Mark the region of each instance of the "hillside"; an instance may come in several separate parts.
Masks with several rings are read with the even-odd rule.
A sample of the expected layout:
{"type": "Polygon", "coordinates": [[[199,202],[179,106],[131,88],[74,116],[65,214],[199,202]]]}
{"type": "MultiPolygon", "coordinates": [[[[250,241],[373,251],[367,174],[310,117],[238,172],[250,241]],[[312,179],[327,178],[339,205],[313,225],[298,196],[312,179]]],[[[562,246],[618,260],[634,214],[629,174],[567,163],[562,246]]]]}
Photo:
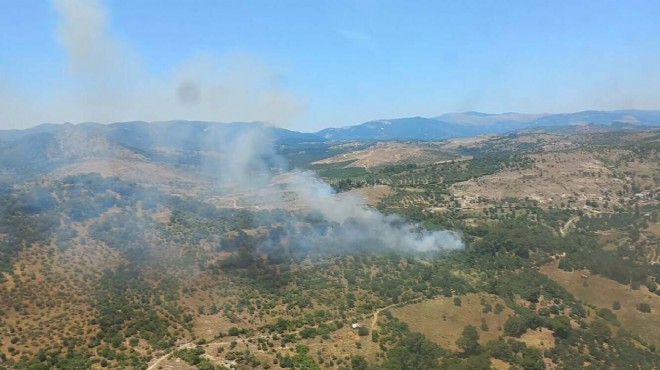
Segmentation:
{"type": "MultiPolygon", "coordinates": [[[[497,369],[656,368],[660,363],[657,332],[660,315],[660,220],[660,131],[654,127],[591,127],[575,131],[563,127],[440,141],[327,141],[316,136],[252,125],[227,125],[193,122],[47,125],[24,131],[0,132],[3,182],[0,191],[0,323],[0,369],[90,368],[95,369],[497,369]]],[[[510,120],[531,119],[509,115],[510,120]]]]}

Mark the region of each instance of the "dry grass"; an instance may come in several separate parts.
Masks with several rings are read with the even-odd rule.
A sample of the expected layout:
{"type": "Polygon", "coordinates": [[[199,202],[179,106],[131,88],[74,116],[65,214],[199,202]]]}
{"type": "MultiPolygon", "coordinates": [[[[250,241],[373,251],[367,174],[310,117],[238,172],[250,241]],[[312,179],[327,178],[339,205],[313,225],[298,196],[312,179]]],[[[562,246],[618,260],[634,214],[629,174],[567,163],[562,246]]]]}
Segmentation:
{"type": "Polygon", "coordinates": [[[391,187],[387,185],[376,185],[360,188],[354,189],[349,192],[360,196],[368,206],[376,206],[381,199],[385,197],[394,193],[391,187]]]}
{"type": "Polygon", "coordinates": [[[95,312],[89,304],[88,295],[103,268],[116,265],[120,258],[112,251],[99,245],[91,246],[75,245],[62,252],[54,246],[26,248],[17,256],[13,276],[0,285],[0,292],[5,299],[0,299],[0,309],[6,313],[0,319],[0,350],[8,355],[10,346],[17,350],[15,359],[24,354],[35,355],[39,350],[55,344],[59,344],[64,337],[90,338],[96,334],[98,326],[89,324],[95,316],[95,312]],[[18,343],[11,343],[12,338],[19,338],[18,343]]]}
{"type": "Polygon", "coordinates": [[[522,198],[528,197],[537,201],[541,204],[556,205],[567,201],[570,196],[577,199],[576,205],[582,207],[587,200],[597,200],[601,201],[615,193],[623,188],[624,181],[616,178],[611,170],[593,153],[579,151],[577,152],[545,153],[530,155],[537,163],[531,168],[522,170],[504,170],[497,173],[453,185],[453,193],[467,200],[463,207],[471,207],[474,200],[486,194],[488,198],[499,200],[507,197],[522,198]]]}
{"type": "Polygon", "coordinates": [[[370,168],[393,164],[401,162],[427,163],[447,158],[447,154],[440,151],[438,144],[434,143],[402,142],[379,142],[368,148],[338,155],[315,162],[313,164],[329,164],[353,161],[348,167],[359,167],[370,168]]]}
{"type": "Polygon", "coordinates": [[[524,342],[530,347],[534,347],[543,350],[549,349],[554,347],[554,340],[553,331],[546,328],[540,328],[536,330],[529,329],[519,338],[524,342]]]}
{"type": "Polygon", "coordinates": [[[458,349],[455,342],[462,334],[465,325],[473,325],[479,328],[480,322],[484,317],[490,331],[483,331],[479,329],[480,341],[484,345],[489,339],[495,339],[503,333],[497,328],[502,328],[507,318],[514,313],[506,307],[499,315],[492,312],[486,314],[482,313],[481,296],[494,307],[498,302],[504,306],[504,302],[497,296],[486,294],[470,294],[460,297],[462,306],[455,306],[452,298],[443,297],[390,310],[393,315],[408,324],[411,331],[422,333],[430,340],[442,346],[454,350],[458,349]]]}
{"type": "Polygon", "coordinates": [[[97,173],[105,177],[111,177],[115,176],[123,180],[132,181],[142,184],[157,186],[165,190],[181,194],[191,195],[199,193],[205,189],[208,189],[209,184],[200,177],[168,166],[147,161],[140,158],[122,159],[98,158],[89,158],[58,169],[49,175],[57,179],[72,175],[92,173],[97,173]]]}
{"type": "Polygon", "coordinates": [[[509,363],[495,358],[491,358],[491,367],[492,367],[497,370],[506,370],[508,369],[513,365],[509,363]]]}
{"type": "Polygon", "coordinates": [[[575,271],[569,272],[558,269],[557,262],[541,267],[541,272],[558,282],[578,299],[602,308],[612,308],[613,301],[618,300],[621,305],[621,309],[614,312],[624,328],[655,344],[660,345],[660,307],[660,297],[648,291],[643,285],[640,290],[632,290],[627,286],[607,278],[596,275],[592,275],[586,280],[581,277],[586,271],[575,271]],[[641,313],[636,308],[637,304],[646,302],[652,307],[652,313],[641,313]]]}

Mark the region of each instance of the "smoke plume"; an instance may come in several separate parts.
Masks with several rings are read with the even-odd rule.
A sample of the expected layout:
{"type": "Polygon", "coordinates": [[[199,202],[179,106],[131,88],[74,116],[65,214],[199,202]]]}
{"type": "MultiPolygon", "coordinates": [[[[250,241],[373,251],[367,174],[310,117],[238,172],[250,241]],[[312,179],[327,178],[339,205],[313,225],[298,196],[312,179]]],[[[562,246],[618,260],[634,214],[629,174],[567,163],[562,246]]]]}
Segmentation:
{"type": "MultiPolygon", "coordinates": [[[[300,99],[278,85],[277,76],[267,65],[250,55],[238,54],[219,56],[200,54],[190,58],[163,75],[151,75],[143,68],[136,53],[109,32],[107,12],[97,0],[54,0],[54,6],[60,17],[57,38],[67,55],[68,68],[67,75],[74,84],[64,86],[47,99],[45,109],[36,109],[28,104],[13,104],[14,109],[41,112],[44,121],[97,121],[104,122],[136,120],[155,121],[181,118],[211,121],[257,121],[284,124],[303,107],[300,99]]],[[[233,192],[258,193],[261,200],[273,204],[284,204],[292,193],[305,214],[326,226],[301,235],[301,240],[353,247],[373,246],[423,252],[463,247],[460,236],[452,231],[425,232],[419,225],[408,223],[397,215],[385,215],[364,205],[360,199],[349,194],[336,194],[330,186],[310,172],[286,172],[283,159],[276,154],[272,128],[264,124],[231,126],[221,125],[210,127],[204,133],[203,142],[196,150],[213,153],[200,165],[215,181],[216,189],[225,194],[233,192]],[[275,187],[273,179],[276,174],[285,180],[275,187]]],[[[153,127],[149,132],[155,142],[182,148],[199,139],[192,130],[168,131],[159,132],[160,126],[153,127]]],[[[16,110],[15,117],[22,115],[16,110]]]]}
{"type": "Polygon", "coordinates": [[[333,188],[312,172],[296,170],[288,171],[285,167],[285,161],[276,151],[274,146],[273,129],[265,125],[256,124],[249,126],[236,127],[236,131],[224,129],[209,130],[206,144],[221,151],[220,158],[209,159],[205,167],[211,177],[217,180],[216,189],[225,195],[233,193],[240,198],[243,206],[256,207],[263,206],[293,209],[288,224],[302,223],[307,225],[299,229],[293,243],[301,250],[315,249],[322,254],[345,253],[355,250],[366,251],[387,249],[416,252],[430,252],[463,248],[460,233],[446,230],[428,232],[418,224],[407,222],[399,215],[386,215],[365,205],[361,197],[351,193],[337,194],[333,188]],[[321,247],[333,250],[319,251],[321,247]]]}
{"type": "Polygon", "coordinates": [[[310,172],[304,172],[294,171],[288,175],[288,181],[289,189],[295,193],[304,203],[309,213],[315,213],[333,225],[338,225],[334,229],[335,233],[332,237],[355,246],[362,246],[366,243],[374,243],[379,247],[420,252],[431,252],[446,249],[458,249],[464,247],[460,235],[456,232],[447,230],[428,232],[422,229],[419,225],[407,222],[397,215],[385,215],[374,209],[364,205],[360,198],[352,194],[336,194],[332,187],[310,172]]]}

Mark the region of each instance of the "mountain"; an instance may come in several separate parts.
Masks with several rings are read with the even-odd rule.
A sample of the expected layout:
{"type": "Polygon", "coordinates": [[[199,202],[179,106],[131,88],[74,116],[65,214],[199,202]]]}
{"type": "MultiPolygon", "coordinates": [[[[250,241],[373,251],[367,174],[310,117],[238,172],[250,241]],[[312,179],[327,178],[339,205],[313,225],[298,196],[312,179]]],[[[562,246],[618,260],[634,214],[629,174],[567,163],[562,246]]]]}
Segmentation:
{"type": "Polygon", "coordinates": [[[315,134],[304,133],[273,127],[263,123],[223,123],[192,121],[144,122],[138,121],[114,123],[106,125],[97,123],[65,124],[45,124],[25,130],[0,130],[0,176],[28,176],[32,174],[51,171],[83,159],[97,158],[152,161],[175,166],[197,166],[206,158],[212,158],[222,153],[231,155],[235,153],[225,153],[228,147],[234,147],[252,131],[257,131],[264,142],[272,141],[278,147],[293,147],[326,141],[315,134]]]}
{"type": "Polygon", "coordinates": [[[333,153],[331,141],[354,140],[436,140],[459,137],[467,137],[490,133],[499,134],[522,130],[540,130],[579,127],[605,127],[616,130],[660,124],[660,111],[620,110],[616,111],[589,111],[561,114],[524,114],[514,113],[492,114],[476,112],[451,113],[429,118],[415,117],[370,121],[359,125],[341,128],[328,128],[315,133],[304,133],[275,127],[259,122],[220,123],[199,121],[133,122],[122,122],[104,125],[99,123],[63,124],[45,124],[25,130],[0,130],[0,177],[30,176],[37,173],[48,172],[84,159],[95,158],[150,161],[174,167],[198,167],[210,159],[235,155],[243,140],[257,140],[274,144],[278,152],[286,157],[290,167],[300,166],[333,153]],[[249,138],[250,132],[259,131],[258,137],[249,138]]]}
{"type": "Polygon", "coordinates": [[[387,140],[396,139],[419,140],[433,140],[460,137],[467,137],[484,134],[500,134],[523,129],[556,127],[591,124],[602,125],[638,125],[647,126],[660,125],[660,111],[630,110],[619,110],[617,111],[585,111],[572,113],[552,114],[526,114],[514,113],[492,114],[476,112],[450,113],[431,118],[417,117],[370,121],[362,124],[341,128],[330,128],[319,131],[317,135],[329,140],[387,140]]]}
{"type": "Polygon", "coordinates": [[[338,140],[380,140],[403,139],[418,139],[429,140],[444,139],[456,135],[461,127],[461,125],[456,125],[430,118],[418,117],[413,117],[409,118],[404,118],[388,120],[371,121],[359,125],[342,128],[331,128],[323,130],[316,134],[327,139],[338,140]]]}

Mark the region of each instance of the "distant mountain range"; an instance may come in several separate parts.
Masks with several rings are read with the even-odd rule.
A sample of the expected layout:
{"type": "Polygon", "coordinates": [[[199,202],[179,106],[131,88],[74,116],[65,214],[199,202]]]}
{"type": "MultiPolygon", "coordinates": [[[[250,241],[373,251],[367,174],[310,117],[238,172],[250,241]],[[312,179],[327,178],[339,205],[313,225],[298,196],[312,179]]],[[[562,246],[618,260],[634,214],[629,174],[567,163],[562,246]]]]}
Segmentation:
{"type": "Polygon", "coordinates": [[[467,137],[490,133],[499,134],[525,129],[551,128],[565,126],[594,124],[599,125],[617,125],[622,127],[649,126],[660,125],[660,110],[620,110],[616,111],[585,111],[573,113],[553,114],[524,114],[514,113],[490,114],[475,112],[451,113],[429,118],[419,117],[378,120],[343,128],[328,128],[315,133],[328,140],[387,140],[398,139],[421,140],[436,140],[457,137],[467,137]]]}
{"type": "Polygon", "coordinates": [[[236,144],[246,139],[245,133],[255,128],[270,130],[272,136],[250,139],[266,141],[272,139],[273,143],[263,143],[267,146],[274,144],[278,152],[285,156],[290,166],[302,165],[328,156],[339,150],[331,142],[347,140],[434,140],[458,137],[467,137],[491,133],[500,134],[519,130],[568,129],[586,125],[597,125],[614,129],[621,129],[660,125],[660,111],[623,110],[619,111],[588,111],[565,114],[520,114],[516,113],[490,114],[475,112],[452,113],[430,118],[415,117],[373,121],[345,128],[328,128],[315,133],[305,133],[273,127],[263,123],[220,123],[196,121],[140,122],[127,122],[108,124],[89,123],[73,124],[45,124],[25,130],[0,130],[0,177],[28,176],[32,174],[47,172],[89,157],[116,159],[150,161],[177,167],[195,167],[212,158],[235,155],[236,144]]]}

